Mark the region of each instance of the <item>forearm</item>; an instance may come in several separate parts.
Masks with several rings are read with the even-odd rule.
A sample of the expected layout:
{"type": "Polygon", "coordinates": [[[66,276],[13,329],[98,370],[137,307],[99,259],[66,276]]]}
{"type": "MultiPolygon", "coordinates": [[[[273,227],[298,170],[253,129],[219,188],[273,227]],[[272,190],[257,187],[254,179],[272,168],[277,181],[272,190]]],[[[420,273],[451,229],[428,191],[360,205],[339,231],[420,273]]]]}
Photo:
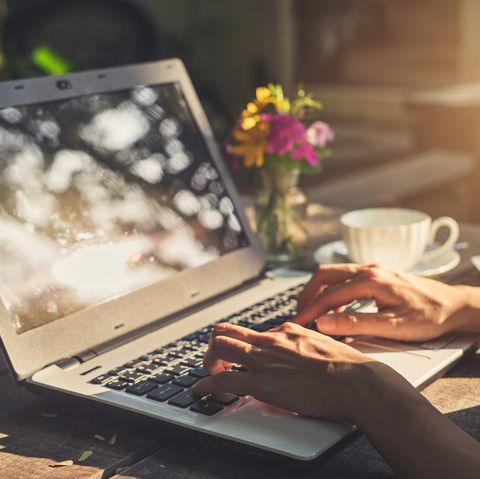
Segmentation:
{"type": "Polygon", "coordinates": [[[411,479],[433,477],[438,479],[462,477],[463,479],[478,478],[480,470],[480,444],[459,428],[427,402],[420,393],[390,368],[372,363],[369,367],[374,372],[366,375],[359,400],[360,407],[356,415],[355,422],[400,477],[411,479]]]}

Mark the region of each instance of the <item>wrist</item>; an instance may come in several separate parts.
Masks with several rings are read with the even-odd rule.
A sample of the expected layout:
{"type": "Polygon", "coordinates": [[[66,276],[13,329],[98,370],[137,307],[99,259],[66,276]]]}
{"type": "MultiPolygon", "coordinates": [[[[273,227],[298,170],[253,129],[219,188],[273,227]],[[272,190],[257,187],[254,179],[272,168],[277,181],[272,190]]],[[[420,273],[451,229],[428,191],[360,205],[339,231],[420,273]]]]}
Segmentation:
{"type": "Polygon", "coordinates": [[[402,403],[411,402],[413,397],[421,395],[406,380],[390,367],[378,361],[369,361],[359,365],[352,382],[354,393],[350,390],[348,410],[348,420],[359,427],[363,430],[367,429],[373,424],[382,423],[381,416],[384,420],[388,420],[389,416],[394,415],[402,403]]]}
{"type": "Polygon", "coordinates": [[[451,316],[451,330],[470,332],[480,332],[480,288],[471,287],[462,285],[453,287],[457,295],[456,307],[451,316]]]}
{"type": "Polygon", "coordinates": [[[463,432],[437,410],[412,386],[391,368],[371,362],[364,367],[365,372],[358,375],[359,382],[366,381],[358,391],[358,407],[354,422],[400,477],[422,478],[429,477],[465,477],[478,477],[478,445],[475,440],[463,432]]]}

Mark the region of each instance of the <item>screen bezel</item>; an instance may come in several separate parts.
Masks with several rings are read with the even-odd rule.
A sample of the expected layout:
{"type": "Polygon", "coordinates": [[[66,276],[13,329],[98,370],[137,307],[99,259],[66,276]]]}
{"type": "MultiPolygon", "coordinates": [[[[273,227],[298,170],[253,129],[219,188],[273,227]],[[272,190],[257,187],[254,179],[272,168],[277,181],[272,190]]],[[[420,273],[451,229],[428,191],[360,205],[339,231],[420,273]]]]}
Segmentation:
{"type": "Polygon", "coordinates": [[[158,85],[172,83],[179,84],[212,160],[222,176],[229,194],[236,208],[242,226],[248,239],[249,245],[224,255],[216,260],[193,269],[186,270],[147,287],[87,308],[17,335],[8,313],[0,300],[0,336],[7,359],[17,380],[23,380],[41,368],[65,358],[69,358],[103,343],[110,341],[221,294],[257,277],[266,265],[257,240],[250,227],[239,196],[219,151],[208,122],[183,63],[177,59],[173,59],[130,66],[76,73],[68,75],[4,82],[0,84],[0,108],[40,103],[131,88],[138,85],[158,85]],[[69,80],[70,89],[58,89],[59,80],[69,80]]]}

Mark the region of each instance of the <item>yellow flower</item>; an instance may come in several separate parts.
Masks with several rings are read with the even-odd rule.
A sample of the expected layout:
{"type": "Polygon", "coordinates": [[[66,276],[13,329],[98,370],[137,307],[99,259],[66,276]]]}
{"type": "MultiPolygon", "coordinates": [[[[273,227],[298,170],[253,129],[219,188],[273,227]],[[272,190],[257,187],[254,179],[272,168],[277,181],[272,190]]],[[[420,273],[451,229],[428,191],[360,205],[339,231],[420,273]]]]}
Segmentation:
{"type": "Polygon", "coordinates": [[[261,119],[259,114],[263,106],[256,101],[248,103],[246,108],[242,112],[240,121],[241,127],[243,130],[247,131],[251,129],[256,126],[256,125],[261,119]]]}
{"type": "Polygon", "coordinates": [[[284,97],[283,88],[279,85],[269,84],[269,87],[260,87],[256,89],[256,101],[260,104],[262,108],[269,104],[271,104],[275,107],[277,111],[281,112],[288,113],[290,109],[290,102],[284,97]]]}
{"type": "Polygon", "coordinates": [[[250,130],[256,126],[260,119],[259,117],[255,117],[247,116],[243,118],[242,117],[241,124],[242,130],[246,131],[250,130]]]}
{"type": "Polygon", "coordinates": [[[247,106],[246,111],[250,114],[254,115],[258,113],[259,111],[258,105],[256,103],[252,102],[251,102],[247,104],[247,106]]]}
{"type": "Polygon", "coordinates": [[[257,124],[261,122],[261,117],[260,115],[263,109],[269,105],[273,105],[278,112],[288,113],[290,109],[290,104],[287,98],[285,99],[281,86],[271,84],[267,87],[260,87],[256,89],[256,98],[247,104],[246,108],[242,112],[240,120],[240,125],[243,131],[248,131],[254,128],[257,124]]]}
{"type": "Polygon", "coordinates": [[[273,99],[273,95],[271,90],[269,88],[265,87],[258,87],[256,90],[256,98],[258,102],[263,103],[271,103],[273,99]]]}
{"type": "Polygon", "coordinates": [[[236,129],[233,134],[234,139],[239,143],[231,147],[232,152],[244,158],[244,166],[247,168],[255,167],[259,168],[264,165],[265,157],[265,153],[269,131],[269,127],[267,123],[259,121],[255,126],[246,131],[240,129],[236,129]]]}

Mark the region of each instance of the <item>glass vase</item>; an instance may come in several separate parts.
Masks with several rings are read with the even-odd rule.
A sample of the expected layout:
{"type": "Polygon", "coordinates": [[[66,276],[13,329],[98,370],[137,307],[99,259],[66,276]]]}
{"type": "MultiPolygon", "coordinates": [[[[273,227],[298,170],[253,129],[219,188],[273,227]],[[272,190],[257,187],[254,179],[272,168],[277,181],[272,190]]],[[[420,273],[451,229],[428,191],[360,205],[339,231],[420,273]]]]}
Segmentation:
{"type": "Polygon", "coordinates": [[[308,232],[306,226],[307,208],[308,202],[306,197],[298,187],[300,174],[298,170],[283,168],[265,168],[259,171],[255,202],[255,211],[257,235],[266,255],[267,259],[271,266],[291,266],[303,259],[305,250],[304,246],[308,240],[308,232]]]}

